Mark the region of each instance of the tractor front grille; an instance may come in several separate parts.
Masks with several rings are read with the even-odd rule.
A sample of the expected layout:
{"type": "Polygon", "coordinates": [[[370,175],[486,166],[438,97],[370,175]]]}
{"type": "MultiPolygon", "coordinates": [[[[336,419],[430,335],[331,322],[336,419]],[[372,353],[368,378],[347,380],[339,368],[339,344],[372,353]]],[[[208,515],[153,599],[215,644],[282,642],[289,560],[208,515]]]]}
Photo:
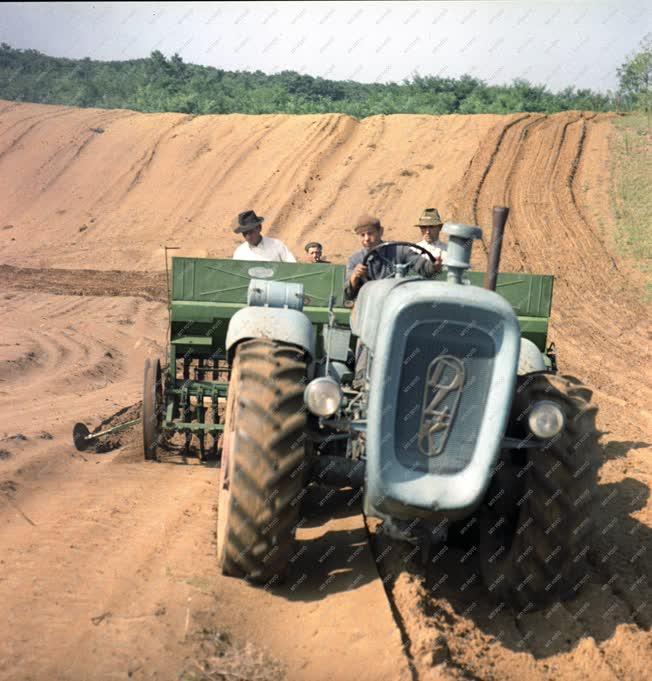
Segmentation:
{"type": "Polygon", "coordinates": [[[486,331],[473,325],[439,320],[429,320],[414,325],[407,330],[404,358],[401,369],[394,426],[394,442],[397,459],[406,467],[423,472],[443,475],[457,473],[468,465],[475,449],[487,402],[495,355],[495,343],[486,331]]]}

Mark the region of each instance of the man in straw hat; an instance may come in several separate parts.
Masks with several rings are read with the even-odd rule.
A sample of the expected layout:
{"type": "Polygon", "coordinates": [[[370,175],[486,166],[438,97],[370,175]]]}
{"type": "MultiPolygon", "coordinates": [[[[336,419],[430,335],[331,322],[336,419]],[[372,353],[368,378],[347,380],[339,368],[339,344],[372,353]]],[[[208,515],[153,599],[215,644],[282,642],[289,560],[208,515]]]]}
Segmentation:
{"type": "Polygon", "coordinates": [[[237,234],[242,234],[245,241],[234,250],[233,260],[264,261],[289,262],[296,262],[295,258],[283,242],[274,238],[261,236],[261,225],[265,218],[259,216],[251,209],[238,214],[237,224],[232,230],[237,234]]]}
{"type": "Polygon", "coordinates": [[[422,257],[408,246],[398,245],[389,246],[383,250],[379,257],[369,261],[367,266],[363,265],[363,261],[368,252],[382,243],[383,228],[378,218],[368,215],[362,215],[354,225],[354,231],[360,238],[361,249],[353,254],[348,260],[346,274],[345,296],[351,300],[356,297],[361,286],[371,278],[380,279],[391,276],[394,263],[410,264],[413,271],[422,276],[431,277],[441,270],[441,261],[434,264],[426,257],[422,257]]]}
{"type": "Polygon", "coordinates": [[[443,224],[438,211],[436,208],[426,208],[423,212],[416,226],[420,228],[423,239],[416,244],[424,248],[437,258],[440,258],[444,265],[446,264],[447,250],[447,244],[439,239],[440,234],[443,224]]]}

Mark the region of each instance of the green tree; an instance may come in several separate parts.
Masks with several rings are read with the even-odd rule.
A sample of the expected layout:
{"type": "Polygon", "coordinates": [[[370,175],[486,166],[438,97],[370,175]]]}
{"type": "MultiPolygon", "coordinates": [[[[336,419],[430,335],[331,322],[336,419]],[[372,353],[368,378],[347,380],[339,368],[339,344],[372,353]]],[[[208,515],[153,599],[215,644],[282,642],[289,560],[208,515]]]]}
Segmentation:
{"type": "MultiPolygon", "coordinates": [[[[550,113],[571,109],[602,111],[613,109],[615,102],[613,95],[567,88],[560,93],[552,93],[545,87],[517,79],[510,85],[491,85],[469,75],[453,78],[416,74],[400,83],[338,81],[287,71],[269,75],[262,72],[231,71],[185,63],[178,53],[168,58],[156,49],[147,59],[107,62],[53,58],[32,49],[21,50],[0,42],[0,99],[107,108],[124,108],[147,112],[178,111],[191,114],[226,113],[262,114],[267,113],[344,113],[360,118],[377,114],[508,113],[522,111],[539,111],[550,113]]],[[[623,66],[621,97],[628,97],[628,106],[644,106],[649,100],[649,42],[642,53],[623,66]]]]}
{"type": "Polygon", "coordinates": [[[619,93],[626,107],[647,112],[649,120],[652,102],[652,34],[647,34],[640,43],[641,50],[629,58],[618,70],[620,88],[619,93]]]}

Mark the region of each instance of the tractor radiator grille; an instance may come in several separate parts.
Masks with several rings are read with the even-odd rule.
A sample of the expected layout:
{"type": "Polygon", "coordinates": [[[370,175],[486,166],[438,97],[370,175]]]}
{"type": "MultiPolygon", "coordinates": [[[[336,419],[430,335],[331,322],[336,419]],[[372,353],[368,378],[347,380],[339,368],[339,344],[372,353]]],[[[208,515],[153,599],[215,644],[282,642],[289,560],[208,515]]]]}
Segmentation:
{"type": "Polygon", "coordinates": [[[469,464],[475,448],[484,414],[495,356],[494,342],[487,332],[477,327],[448,321],[430,320],[415,325],[408,330],[399,386],[394,432],[395,455],[403,465],[416,470],[433,474],[451,474],[459,472],[469,464]]]}

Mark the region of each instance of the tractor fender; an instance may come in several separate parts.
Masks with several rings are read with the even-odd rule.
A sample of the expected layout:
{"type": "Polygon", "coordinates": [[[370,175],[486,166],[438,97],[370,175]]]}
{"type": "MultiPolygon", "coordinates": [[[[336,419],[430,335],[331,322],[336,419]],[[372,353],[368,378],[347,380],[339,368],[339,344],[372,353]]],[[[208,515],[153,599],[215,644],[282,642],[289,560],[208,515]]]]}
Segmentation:
{"type": "Polygon", "coordinates": [[[230,362],[235,347],[239,342],[247,339],[264,338],[294,344],[304,349],[313,359],[315,355],[315,334],[312,324],[306,315],[299,311],[287,308],[255,307],[248,306],[237,311],[232,317],[229,324],[226,337],[226,348],[228,357],[230,362]]]}
{"type": "Polygon", "coordinates": [[[543,355],[536,345],[530,340],[525,338],[521,338],[517,375],[522,375],[545,370],[546,366],[543,355]]]}

